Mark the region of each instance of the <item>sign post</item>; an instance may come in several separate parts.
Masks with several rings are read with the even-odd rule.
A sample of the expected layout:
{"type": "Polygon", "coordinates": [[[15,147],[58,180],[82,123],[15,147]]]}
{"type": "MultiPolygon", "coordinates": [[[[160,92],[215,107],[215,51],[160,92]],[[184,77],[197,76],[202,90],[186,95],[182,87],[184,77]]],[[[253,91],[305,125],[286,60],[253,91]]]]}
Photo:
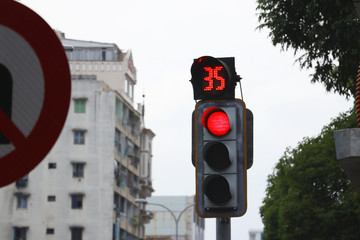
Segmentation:
{"type": "Polygon", "coordinates": [[[15,1],[6,0],[0,2],[0,113],[0,187],[7,185],[24,176],[43,160],[55,143],[61,132],[66,119],[70,103],[71,89],[71,81],[68,63],[65,53],[60,41],[51,27],[38,15],[30,9],[15,1]]]}

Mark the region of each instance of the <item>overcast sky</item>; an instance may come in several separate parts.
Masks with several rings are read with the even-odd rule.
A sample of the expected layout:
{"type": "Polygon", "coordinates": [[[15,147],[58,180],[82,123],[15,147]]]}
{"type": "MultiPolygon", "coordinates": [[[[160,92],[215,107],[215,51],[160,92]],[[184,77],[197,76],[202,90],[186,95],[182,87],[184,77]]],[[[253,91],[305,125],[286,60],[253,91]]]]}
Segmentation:
{"type": "MultiPolygon", "coordinates": [[[[113,0],[21,0],[21,2],[36,12],[53,28],[64,32],[67,38],[74,39],[114,43],[123,50],[131,49],[138,76],[138,82],[135,89],[138,102],[142,102],[141,95],[145,94],[146,109],[145,114],[146,127],[152,129],[156,135],[153,144],[153,182],[155,190],[154,195],[195,195],[195,170],[191,163],[191,114],[195,106],[190,78],[190,69],[193,59],[205,55],[217,57],[235,57],[236,72],[242,77],[243,100],[254,115],[254,165],[248,172],[248,211],[242,218],[232,218],[232,239],[247,240],[249,229],[263,229],[259,211],[265,192],[267,176],[272,173],[276,163],[288,146],[295,147],[305,136],[316,136],[330,119],[347,110],[352,106],[353,100],[347,101],[342,97],[326,92],[322,84],[311,84],[309,75],[311,71],[300,70],[292,51],[282,52],[280,48],[273,46],[266,30],[257,30],[256,0],[238,0],[131,0],[127,1],[113,0]]],[[[206,220],[206,240],[215,240],[215,220],[206,220]]],[[[240,87],[236,88],[236,95],[240,99],[240,87]]]]}

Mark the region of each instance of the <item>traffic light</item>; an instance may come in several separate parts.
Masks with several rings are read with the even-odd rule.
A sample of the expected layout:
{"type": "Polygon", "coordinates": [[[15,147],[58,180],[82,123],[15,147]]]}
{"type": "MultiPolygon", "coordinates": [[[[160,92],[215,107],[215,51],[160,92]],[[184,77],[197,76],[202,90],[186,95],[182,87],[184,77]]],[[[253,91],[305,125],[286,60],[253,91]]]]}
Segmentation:
{"type": "Polygon", "coordinates": [[[208,56],[204,56],[194,60],[191,69],[192,79],[190,80],[193,86],[195,100],[202,99],[202,100],[209,99],[235,99],[235,89],[236,83],[240,81],[241,77],[236,74],[235,69],[235,61],[233,57],[221,58],[216,58],[208,56]]]}
{"type": "Polygon", "coordinates": [[[193,118],[194,138],[193,144],[195,149],[194,153],[196,172],[196,209],[199,216],[204,217],[233,217],[245,214],[247,205],[246,188],[247,159],[246,134],[246,115],[247,111],[244,102],[238,99],[230,100],[207,100],[199,101],[196,105],[193,118]]]}

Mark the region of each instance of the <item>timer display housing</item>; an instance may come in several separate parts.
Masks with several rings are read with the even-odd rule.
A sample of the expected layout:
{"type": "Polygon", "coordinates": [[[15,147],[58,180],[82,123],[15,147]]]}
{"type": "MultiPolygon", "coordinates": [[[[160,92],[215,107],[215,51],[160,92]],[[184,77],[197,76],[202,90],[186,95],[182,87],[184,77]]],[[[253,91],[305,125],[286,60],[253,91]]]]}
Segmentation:
{"type": "Polygon", "coordinates": [[[216,58],[208,56],[204,56],[197,59],[195,59],[192,65],[191,70],[192,79],[190,80],[193,86],[195,100],[202,99],[200,100],[213,99],[235,99],[235,89],[236,83],[240,81],[240,76],[237,75],[235,69],[235,61],[234,57],[222,58],[216,58]]]}

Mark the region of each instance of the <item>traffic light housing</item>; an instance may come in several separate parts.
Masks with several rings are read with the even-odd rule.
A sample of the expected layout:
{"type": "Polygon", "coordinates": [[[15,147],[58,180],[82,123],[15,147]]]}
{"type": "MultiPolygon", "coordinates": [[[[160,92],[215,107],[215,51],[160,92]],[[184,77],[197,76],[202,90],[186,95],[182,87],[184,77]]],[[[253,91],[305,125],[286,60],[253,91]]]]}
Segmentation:
{"type": "Polygon", "coordinates": [[[246,186],[247,163],[246,130],[246,114],[247,112],[244,101],[237,99],[231,100],[204,100],[197,103],[195,108],[193,120],[194,136],[194,153],[196,172],[196,210],[199,216],[204,217],[236,217],[245,214],[247,205],[246,186]]]}
{"type": "Polygon", "coordinates": [[[191,72],[192,78],[190,80],[193,86],[194,95],[194,99],[196,100],[200,99],[204,100],[209,99],[235,99],[235,89],[236,83],[240,81],[241,77],[236,74],[235,67],[235,61],[234,57],[220,58],[216,58],[208,56],[204,56],[194,60],[191,68],[191,72]]]}

